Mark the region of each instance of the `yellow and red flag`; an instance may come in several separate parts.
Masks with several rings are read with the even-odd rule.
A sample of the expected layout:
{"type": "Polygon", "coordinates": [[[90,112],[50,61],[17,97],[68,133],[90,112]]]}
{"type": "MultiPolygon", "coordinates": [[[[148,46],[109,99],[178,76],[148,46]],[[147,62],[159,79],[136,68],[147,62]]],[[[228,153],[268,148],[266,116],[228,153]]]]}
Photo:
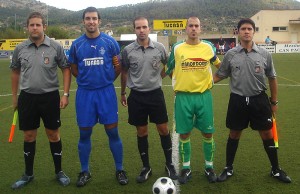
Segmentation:
{"type": "Polygon", "coordinates": [[[275,145],[275,148],[278,148],[278,139],[277,126],[275,116],[274,114],[272,118],[273,120],[273,125],[272,129],[273,137],[275,145]]]}
{"type": "Polygon", "coordinates": [[[9,140],[8,140],[10,144],[12,142],[14,135],[14,133],[15,129],[18,116],[18,112],[16,109],[14,112],[12,124],[10,131],[9,140]]]}

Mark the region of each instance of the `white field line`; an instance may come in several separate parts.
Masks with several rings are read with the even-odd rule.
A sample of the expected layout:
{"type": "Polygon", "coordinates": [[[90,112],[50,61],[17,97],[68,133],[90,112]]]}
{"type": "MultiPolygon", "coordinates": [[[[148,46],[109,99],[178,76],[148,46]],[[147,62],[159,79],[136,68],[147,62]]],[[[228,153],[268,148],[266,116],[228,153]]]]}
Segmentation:
{"type": "MultiPolygon", "coordinates": [[[[180,173],[180,169],[179,152],[179,134],[176,133],[176,129],[175,114],[175,110],[173,113],[172,126],[172,130],[169,131],[172,133],[172,161],[178,176],[180,173]]],[[[176,194],[180,194],[180,182],[179,184],[178,180],[175,180],[173,181],[176,187],[176,194]]],[[[175,97],[174,99],[174,104],[175,102],[175,97]]]]}
{"type": "MultiPolygon", "coordinates": [[[[278,86],[282,86],[295,87],[300,87],[300,83],[294,82],[298,84],[277,84],[278,86]]],[[[215,87],[216,85],[219,86],[227,86],[230,84],[214,84],[215,87]]]]}
{"type": "Polygon", "coordinates": [[[8,109],[12,108],[12,105],[1,109],[0,108],[0,112],[1,112],[8,109]]]}
{"type": "MultiPolygon", "coordinates": [[[[298,82],[294,82],[298,84],[294,85],[296,84],[278,84],[278,86],[282,86],[293,87],[300,87],[300,83],[299,85],[298,82]]],[[[0,94],[0,97],[3,97],[12,96],[11,92],[10,94],[0,94]]],[[[0,108],[0,112],[1,112],[10,108],[11,107],[13,106],[8,106],[10,107],[5,107],[1,109],[0,108]]],[[[213,84],[216,86],[227,86],[230,84],[213,84]]],[[[164,85],[161,87],[172,87],[172,85],[164,85]]],[[[78,89],[72,89],[74,90],[70,90],[70,92],[74,92],[78,89]]],[[[114,88],[120,89],[119,85],[118,87],[116,87],[114,88]]],[[[60,90],[61,93],[64,90],[60,90]]]]}
{"type": "Polygon", "coordinates": [[[276,76],[278,77],[285,80],[292,82],[299,85],[300,83],[293,80],[288,79],[288,78],[280,76],[276,76]]]}
{"type": "MultiPolygon", "coordinates": [[[[298,84],[294,85],[296,84],[278,84],[278,86],[282,86],[295,87],[300,87],[300,83],[296,82],[294,82],[298,84]]],[[[13,94],[0,94],[0,97],[5,97],[10,96],[13,94]]],[[[213,84],[216,86],[227,86],[230,84],[213,84]]],[[[172,87],[172,85],[164,85],[161,87],[172,87]]],[[[74,90],[70,90],[70,92],[73,92],[77,90],[78,89],[72,89],[74,90]]],[[[122,87],[117,86],[115,88],[119,89],[122,87]]],[[[61,90],[59,91],[64,91],[62,90],[61,90]]]]}
{"type": "MultiPolygon", "coordinates": [[[[174,126],[175,121],[173,121],[172,142],[172,161],[178,176],[180,173],[180,169],[179,152],[179,134],[176,133],[174,126]]],[[[179,184],[178,180],[175,180],[173,181],[176,187],[176,194],[180,194],[180,182],[179,184]]]]}
{"type": "MultiPolygon", "coordinates": [[[[12,94],[0,94],[0,97],[3,97],[12,96],[12,94]]],[[[70,90],[70,92],[73,92],[77,90],[78,89],[73,89],[75,90],[70,90]]],[[[63,90],[60,90],[61,93],[63,90]]]]}

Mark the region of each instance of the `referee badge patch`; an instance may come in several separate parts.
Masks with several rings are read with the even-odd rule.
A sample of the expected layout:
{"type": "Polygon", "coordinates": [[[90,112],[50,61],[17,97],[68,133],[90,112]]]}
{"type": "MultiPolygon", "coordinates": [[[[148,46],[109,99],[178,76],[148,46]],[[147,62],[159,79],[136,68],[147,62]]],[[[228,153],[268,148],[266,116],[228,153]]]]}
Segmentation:
{"type": "Polygon", "coordinates": [[[261,71],[261,67],[260,66],[256,66],[255,69],[255,73],[260,73],[261,71]]]}
{"type": "Polygon", "coordinates": [[[50,62],[49,57],[44,57],[44,64],[48,65],[50,62]]]}
{"type": "Polygon", "coordinates": [[[160,62],[158,62],[154,60],[153,63],[153,65],[152,65],[154,69],[158,69],[160,65],[160,62]]]}

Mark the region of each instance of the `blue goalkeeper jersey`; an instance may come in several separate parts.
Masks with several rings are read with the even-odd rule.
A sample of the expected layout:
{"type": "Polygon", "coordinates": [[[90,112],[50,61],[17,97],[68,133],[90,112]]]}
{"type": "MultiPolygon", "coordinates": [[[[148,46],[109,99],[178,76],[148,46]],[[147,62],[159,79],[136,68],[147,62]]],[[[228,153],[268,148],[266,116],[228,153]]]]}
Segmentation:
{"type": "Polygon", "coordinates": [[[104,33],[100,33],[99,37],[93,38],[88,38],[85,34],[80,37],[73,42],[71,46],[70,51],[68,63],[77,65],[78,69],[78,74],[77,79],[78,88],[91,89],[96,89],[104,87],[112,84],[115,78],[115,73],[113,63],[113,57],[117,56],[119,59],[120,49],[119,44],[110,36],[104,33]]]}

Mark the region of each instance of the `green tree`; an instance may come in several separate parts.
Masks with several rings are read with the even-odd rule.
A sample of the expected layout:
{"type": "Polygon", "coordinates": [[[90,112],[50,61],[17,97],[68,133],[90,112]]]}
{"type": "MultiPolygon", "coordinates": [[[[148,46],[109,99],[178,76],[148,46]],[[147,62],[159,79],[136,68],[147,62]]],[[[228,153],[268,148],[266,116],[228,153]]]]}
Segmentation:
{"type": "Polygon", "coordinates": [[[47,35],[52,38],[59,39],[69,39],[70,37],[69,31],[58,26],[49,26],[48,28],[47,26],[46,33],[47,35]]]}
{"type": "Polygon", "coordinates": [[[0,39],[20,39],[27,38],[28,36],[26,32],[22,30],[15,30],[11,28],[3,28],[5,29],[0,29],[0,39]]]}
{"type": "Polygon", "coordinates": [[[129,34],[133,33],[133,27],[129,26],[126,27],[122,26],[121,27],[117,27],[114,31],[114,35],[129,34]]]}

